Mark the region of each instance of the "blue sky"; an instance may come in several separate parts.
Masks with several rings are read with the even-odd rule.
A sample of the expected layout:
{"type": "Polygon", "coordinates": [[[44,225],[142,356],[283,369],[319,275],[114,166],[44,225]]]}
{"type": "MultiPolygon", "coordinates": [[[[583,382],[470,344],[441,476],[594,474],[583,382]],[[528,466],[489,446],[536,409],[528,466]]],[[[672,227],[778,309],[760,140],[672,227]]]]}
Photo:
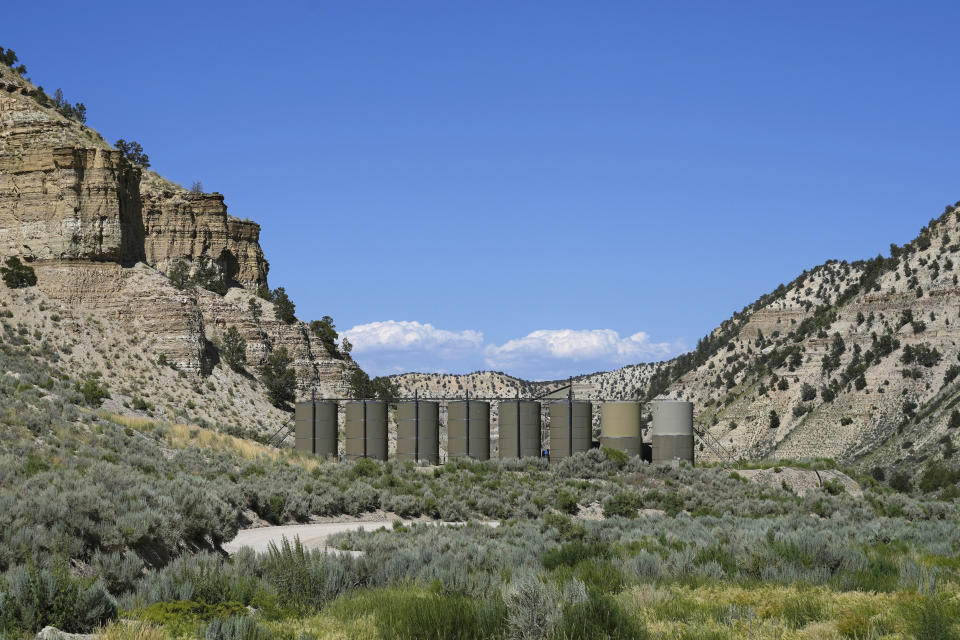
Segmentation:
{"type": "Polygon", "coordinates": [[[960,54],[951,33],[960,16],[958,3],[852,2],[483,2],[355,2],[342,3],[15,3],[7,7],[1,45],[15,49],[35,81],[88,105],[88,123],[108,137],[140,140],[159,173],[188,186],[194,179],[223,194],[232,214],[261,222],[272,286],[285,286],[305,321],[329,313],[356,343],[355,356],[371,373],[417,370],[467,371],[489,367],[532,378],[560,377],[674,355],[758,296],[824,260],[867,258],[909,239],[947,203],[960,199],[957,167],[960,54]]]}

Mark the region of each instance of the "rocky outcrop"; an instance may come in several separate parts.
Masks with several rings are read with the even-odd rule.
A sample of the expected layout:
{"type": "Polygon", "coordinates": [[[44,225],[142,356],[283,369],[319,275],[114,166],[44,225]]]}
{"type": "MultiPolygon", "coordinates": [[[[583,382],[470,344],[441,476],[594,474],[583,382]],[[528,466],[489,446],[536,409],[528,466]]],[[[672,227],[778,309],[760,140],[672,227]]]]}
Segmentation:
{"type": "Polygon", "coordinates": [[[127,161],[95,132],[34,100],[35,87],[5,70],[0,85],[0,256],[18,256],[36,267],[39,288],[50,297],[148,333],[160,355],[181,371],[207,375],[218,359],[212,341],[233,324],[248,340],[248,363],[252,372],[271,351],[284,346],[294,359],[300,395],[345,395],[346,381],[356,364],[330,357],[322,347],[312,341],[306,324],[277,321],[271,303],[261,300],[262,318],[254,320],[248,308],[255,288],[267,285],[268,264],[259,243],[260,225],[228,215],[223,195],[191,192],[127,161]],[[176,289],[165,275],[180,260],[196,266],[215,263],[230,289],[225,297],[197,288],[176,289]]]}
{"type": "Polygon", "coordinates": [[[21,255],[27,260],[109,260],[128,264],[144,258],[139,189],[140,171],[122,158],[118,152],[91,144],[83,147],[62,145],[70,141],[62,122],[38,109],[30,109],[31,99],[20,96],[0,96],[0,255],[21,255]]]}
{"type": "Polygon", "coordinates": [[[253,222],[230,217],[221,194],[194,193],[145,180],[142,195],[145,260],[165,273],[179,260],[194,261],[201,257],[213,260],[219,267],[227,282],[253,288],[267,283],[268,264],[259,245],[260,226],[253,222]]]}
{"type": "Polygon", "coordinates": [[[141,332],[154,338],[158,352],[180,370],[198,373],[209,372],[212,362],[207,342],[203,316],[197,303],[197,293],[192,290],[180,291],[171,286],[168,279],[155,270],[141,263],[131,267],[124,267],[116,262],[70,261],[45,261],[37,264],[38,288],[49,296],[81,309],[90,310],[125,325],[137,327],[141,332]]]}
{"type": "Polygon", "coordinates": [[[348,378],[357,365],[351,361],[331,358],[319,341],[313,339],[307,326],[300,322],[289,324],[280,320],[276,316],[273,304],[257,297],[242,288],[229,289],[225,296],[202,290],[197,291],[198,302],[208,333],[212,339],[217,340],[232,326],[236,327],[247,343],[247,362],[252,368],[258,367],[275,348],[285,347],[293,361],[292,366],[298,373],[298,393],[300,397],[309,397],[312,390],[320,397],[346,397],[348,393],[348,378]],[[251,301],[260,306],[263,315],[255,319],[250,310],[251,301]]]}

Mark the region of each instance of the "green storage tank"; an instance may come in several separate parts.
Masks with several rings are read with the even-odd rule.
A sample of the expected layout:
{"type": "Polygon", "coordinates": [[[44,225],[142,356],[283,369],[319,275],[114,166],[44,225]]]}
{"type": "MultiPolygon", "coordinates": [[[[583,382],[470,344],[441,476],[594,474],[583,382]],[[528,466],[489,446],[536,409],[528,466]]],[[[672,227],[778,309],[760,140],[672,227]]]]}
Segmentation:
{"type": "Polygon", "coordinates": [[[664,463],[673,463],[682,461],[694,464],[693,404],[691,402],[675,400],[659,400],[651,403],[652,423],[652,460],[653,464],[664,463]]]}
{"type": "Polygon", "coordinates": [[[295,446],[296,450],[324,457],[336,458],[338,451],[338,406],[336,402],[328,401],[317,401],[315,402],[300,402],[295,405],[295,446]]]}
{"type": "Polygon", "coordinates": [[[448,405],[448,455],[450,459],[462,457],[466,457],[478,460],[490,460],[490,406],[488,402],[473,400],[465,401],[451,401],[448,405]]]}
{"type": "Polygon", "coordinates": [[[345,458],[351,459],[368,458],[383,460],[387,460],[387,403],[379,401],[352,401],[345,404],[346,423],[345,428],[345,458]]]}
{"type": "Polygon", "coordinates": [[[605,446],[622,451],[632,456],[641,454],[641,403],[634,401],[614,401],[601,404],[601,435],[600,440],[601,446],[605,446]]]}
{"type": "Polygon", "coordinates": [[[439,463],[439,403],[435,402],[417,400],[398,403],[397,416],[397,440],[396,459],[402,461],[425,461],[435,465],[439,463]]]}
{"type": "Polygon", "coordinates": [[[499,403],[499,459],[529,457],[539,457],[542,451],[541,444],[541,404],[535,401],[523,400],[506,400],[499,403]]]}
{"type": "Polygon", "coordinates": [[[549,445],[551,462],[558,461],[575,453],[589,450],[592,443],[592,425],[593,407],[591,402],[585,401],[552,402],[549,406],[550,426],[550,434],[549,445]]]}

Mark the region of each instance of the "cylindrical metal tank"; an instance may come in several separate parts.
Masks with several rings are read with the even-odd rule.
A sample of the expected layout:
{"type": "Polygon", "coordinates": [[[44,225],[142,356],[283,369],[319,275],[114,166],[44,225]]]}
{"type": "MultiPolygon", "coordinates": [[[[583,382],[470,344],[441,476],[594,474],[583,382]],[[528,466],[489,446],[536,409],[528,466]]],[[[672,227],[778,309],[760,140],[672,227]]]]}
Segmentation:
{"type": "Polygon", "coordinates": [[[471,401],[451,401],[448,405],[448,455],[450,459],[461,457],[467,457],[478,460],[490,460],[490,403],[482,401],[469,400],[471,401]]]}
{"type": "Polygon", "coordinates": [[[295,448],[300,451],[324,457],[336,457],[338,444],[338,407],[336,402],[328,401],[319,401],[315,402],[300,402],[295,405],[295,448]]]}
{"type": "Polygon", "coordinates": [[[499,459],[526,457],[539,457],[541,453],[541,406],[540,402],[526,400],[504,400],[499,403],[499,459]]]}
{"type": "Polygon", "coordinates": [[[592,403],[585,401],[575,401],[571,402],[558,402],[549,404],[550,428],[550,461],[556,461],[575,453],[589,450],[592,442],[592,403]]]}
{"type": "Polygon", "coordinates": [[[351,459],[370,458],[381,460],[387,460],[387,403],[378,401],[352,401],[345,404],[346,423],[345,428],[345,458],[351,459]]]}
{"type": "Polygon", "coordinates": [[[689,402],[676,400],[660,400],[651,403],[652,423],[652,460],[653,464],[678,461],[694,462],[693,404],[689,402]]]}
{"type": "Polygon", "coordinates": [[[614,401],[601,404],[601,428],[600,445],[620,450],[632,456],[641,454],[641,403],[633,401],[614,401]]]}
{"type": "Polygon", "coordinates": [[[432,464],[439,464],[439,403],[435,402],[417,400],[398,403],[397,416],[397,440],[396,459],[402,461],[426,461],[432,464]]]}

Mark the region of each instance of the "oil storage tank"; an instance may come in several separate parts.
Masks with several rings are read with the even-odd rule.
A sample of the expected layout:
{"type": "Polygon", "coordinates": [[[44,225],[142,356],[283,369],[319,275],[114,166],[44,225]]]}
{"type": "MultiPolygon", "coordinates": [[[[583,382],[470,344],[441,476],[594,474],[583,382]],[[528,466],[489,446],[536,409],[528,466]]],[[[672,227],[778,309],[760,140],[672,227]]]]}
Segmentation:
{"type": "Polygon", "coordinates": [[[435,402],[417,400],[398,403],[397,416],[397,440],[396,459],[402,461],[426,461],[432,464],[439,464],[439,403],[435,402]]]}
{"type": "Polygon", "coordinates": [[[680,461],[694,463],[693,403],[676,400],[659,400],[651,403],[652,423],[652,460],[653,464],[680,461]]]}
{"type": "Polygon", "coordinates": [[[336,402],[328,401],[318,401],[314,402],[300,402],[295,405],[295,448],[300,451],[324,457],[336,457],[338,452],[338,407],[336,402]]]}
{"type": "Polygon", "coordinates": [[[600,444],[626,453],[631,456],[640,455],[641,451],[641,403],[634,401],[612,401],[601,404],[601,431],[600,444]]]}
{"type": "Polygon", "coordinates": [[[345,404],[346,423],[345,428],[345,457],[349,459],[370,458],[381,460],[387,460],[387,403],[378,401],[352,401],[345,404]]]}
{"type": "Polygon", "coordinates": [[[489,402],[471,400],[451,401],[448,405],[448,452],[449,458],[467,457],[478,460],[490,460],[490,406],[489,402]]]}
{"type": "Polygon", "coordinates": [[[539,457],[541,453],[541,406],[540,402],[526,400],[504,400],[499,403],[499,459],[529,457],[539,457]]]}
{"type": "Polygon", "coordinates": [[[592,422],[593,408],[591,402],[583,401],[554,402],[549,405],[550,427],[549,445],[551,462],[567,457],[575,453],[589,450],[592,442],[592,422]]]}

